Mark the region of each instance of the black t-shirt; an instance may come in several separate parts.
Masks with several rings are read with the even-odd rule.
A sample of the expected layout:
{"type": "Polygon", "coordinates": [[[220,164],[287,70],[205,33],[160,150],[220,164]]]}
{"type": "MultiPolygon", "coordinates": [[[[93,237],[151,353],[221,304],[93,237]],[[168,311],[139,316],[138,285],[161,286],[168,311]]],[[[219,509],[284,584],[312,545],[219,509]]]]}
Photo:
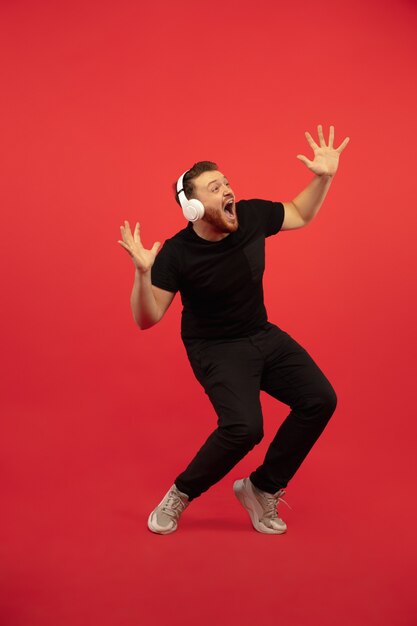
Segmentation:
{"type": "Polygon", "coordinates": [[[199,338],[233,338],[247,336],[254,333],[268,321],[264,304],[262,280],[265,266],[265,238],[279,232],[284,219],[284,207],[282,203],[259,199],[236,201],[236,210],[239,222],[238,229],[219,241],[209,241],[202,238],[194,231],[191,221],[184,229],[165,241],[156,258],[151,271],[151,284],[171,292],[180,292],[183,306],[181,326],[181,335],[184,343],[199,338]]]}

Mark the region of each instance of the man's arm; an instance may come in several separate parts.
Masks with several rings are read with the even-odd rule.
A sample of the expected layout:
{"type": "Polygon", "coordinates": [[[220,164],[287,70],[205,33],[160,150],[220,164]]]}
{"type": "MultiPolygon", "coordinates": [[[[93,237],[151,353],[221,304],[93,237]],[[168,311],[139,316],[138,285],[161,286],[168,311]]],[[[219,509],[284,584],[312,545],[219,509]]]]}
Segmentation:
{"type": "Polygon", "coordinates": [[[320,146],[316,143],[308,132],[305,132],[306,137],[314,152],[314,160],[312,161],[303,155],[297,155],[297,158],[303,162],[316,176],[303,191],[290,202],[284,203],[285,213],[284,221],[281,230],[286,230],[299,228],[309,223],[315,216],[319,210],[329,189],[332,180],[338,168],[339,156],[346,146],[350,138],[347,136],[337,149],[333,147],[334,135],[334,126],[330,126],[329,139],[328,146],[326,145],[323,134],[322,126],[318,124],[318,131],[320,146]]]}
{"type": "Polygon", "coordinates": [[[136,268],[130,302],[133,316],[137,325],[143,330],[151,327],[160,321],[175,297],[175,293],[169,292],[152,285],[151,280],[151,271],[143,272],[136,268]]]}
{"type": "Polygon", "coordinates": [[[321,175],[323,176],[316,176],[305,189],[290,202],[283,202],[285,213],[283,224],[280,230],[288,230],[300,228],[308,224],[315,216],[319,210],[322,204],[330,186],[332,178],[331,176],[321,175]]]}
{"type": "Polygon", "coordinates": [[[133,316],[136,323],[142,330],[149,328],[159,322],[165,313],[174,298],[175,293],[169,292],[152,285],[151,278],[151,269],[155,261],[156,255],[161,243],[157,241],[149,251],[142,246],[139,231],[141,225],[137,222],[133,236],[131,232],[129,223],[126,219],[125,225],[120,227],[123,241],[119,240],[118,243],[127,250],[133,261],[135,268],[135,275],[130,302],[133,316]]]}

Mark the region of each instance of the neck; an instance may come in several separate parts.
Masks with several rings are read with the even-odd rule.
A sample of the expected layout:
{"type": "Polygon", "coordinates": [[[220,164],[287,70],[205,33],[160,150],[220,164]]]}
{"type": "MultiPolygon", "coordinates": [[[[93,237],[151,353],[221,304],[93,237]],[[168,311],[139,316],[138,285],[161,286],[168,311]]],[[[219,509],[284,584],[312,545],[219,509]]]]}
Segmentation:
{"type": "Polygon", "coordinates": [[[202,238],[209,241],[219,241],[230,235],[230,233],[226,233],[218,230],[208,223],[200,220],[193,223],[192,227],[196,234],[202,238]]]}

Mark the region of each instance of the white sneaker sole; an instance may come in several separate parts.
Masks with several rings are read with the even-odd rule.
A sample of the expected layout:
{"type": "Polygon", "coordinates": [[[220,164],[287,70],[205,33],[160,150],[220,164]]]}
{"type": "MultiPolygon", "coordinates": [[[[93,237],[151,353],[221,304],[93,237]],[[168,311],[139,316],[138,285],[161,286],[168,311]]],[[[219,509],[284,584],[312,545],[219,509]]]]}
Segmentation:
{"type": "Polygon", "coordinates": [[[171,526],[166,527],[162,527],[157,523],[156,518],[156,510],[153,510],[149,516],[148,521],[148,528],[153,532],[159,534],[169,534],[177,530],[178,525],[174,524],[171,526]]]}
{"type": "Polygon", "coordinates": [[[241,479],[235,481],[233,487],[234,494],[245,509],[249,514],[253,527],[259,532],[267,534],[282,534],[286,532],[287,528],[281,529],[275,529],[265,526],[260,520],[263,514],[263,510],[252,489],[249,479],[241,479]]]}

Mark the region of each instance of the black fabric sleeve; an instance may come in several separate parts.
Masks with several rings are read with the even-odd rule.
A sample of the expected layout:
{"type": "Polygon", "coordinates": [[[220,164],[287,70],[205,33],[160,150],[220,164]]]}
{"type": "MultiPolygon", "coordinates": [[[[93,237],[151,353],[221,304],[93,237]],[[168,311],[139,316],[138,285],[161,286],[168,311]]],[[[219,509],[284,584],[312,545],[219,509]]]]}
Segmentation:
{"type": "Polygon", "coordinates": [[[274,201],[259,199],[252,199],[250,202],[255,210],[260,221],[261,227],[266,237],[276,234],[280,231],[285,217],[285,211],[283,203],[274,201]]]}
{"type": "Polygon", "coordinates": [[[160,288],[174,293],[179,290],[179,285],[180,277],[179,272],[180,262],[178,251],[174,245],[173,246],[169,240],[166,240],[157,255],[154,264],[151,269],[151,281],[153,285],[160,288]]]}

